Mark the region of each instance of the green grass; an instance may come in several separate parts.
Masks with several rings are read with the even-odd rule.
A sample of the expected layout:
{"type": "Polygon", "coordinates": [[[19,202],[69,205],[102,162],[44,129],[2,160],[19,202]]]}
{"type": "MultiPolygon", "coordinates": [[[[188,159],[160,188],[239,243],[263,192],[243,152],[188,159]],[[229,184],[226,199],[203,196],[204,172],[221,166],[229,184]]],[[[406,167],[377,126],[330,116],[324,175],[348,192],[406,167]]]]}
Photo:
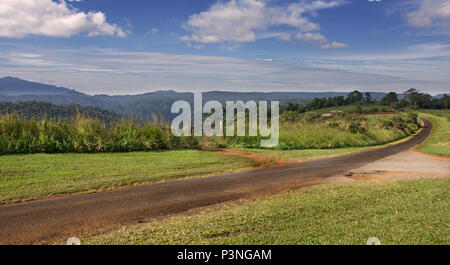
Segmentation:
{"type": "Polygon", "coordinates": [[[139,184],[146,184],[192,177],[200,177],[250,169],[254,166],[254,162],[248,159],[229,156],[196,150],[183,150],[178,151],[146,152],[124,153],[82,154],[41,154],[0,156],[0,204],[26,200],[39,199],[57,195],[94,192],[139,184]]]}
{"type": "Polygon", "coordinates": [[[239,244],[262,244],[266,245],[279,244],[348,244],[364,245],[369,237],[378,237],[382,244],[449,244],[449,217],[450,209],[449,201],[450,179],[435,180],[391,181],[377,180],[315,186],[292,192],[262,198],[243,204],[230,204],[205,210],[198,214],[189,216],[178,216],[168,219],[135,226],[127,227],[105,234],[83,239],[83,244],[239,244]]]}
{"type": "Polygon", "coordinates": [[[420,112],[422,113],[431,114],[437,116],[444,117],[450,119],[450,109],[445,109],[441,110],[437,109],[421,109],[420,112]]]}
{"type": "Polygon", "coordinates": [[[428,119],[433,122],[433,130],[432,134],[426,142],[417,148],[418,151],[429,154],[433,154],[446,156],[450,156],[450,119],[446,117],[450,117],[450,113],[447,109],[446,111],[433,111],[433,115],[429,114],[421,113],[420,116],[428,119]],[[435,116],[440,115],[442,116],[435,116]]]}

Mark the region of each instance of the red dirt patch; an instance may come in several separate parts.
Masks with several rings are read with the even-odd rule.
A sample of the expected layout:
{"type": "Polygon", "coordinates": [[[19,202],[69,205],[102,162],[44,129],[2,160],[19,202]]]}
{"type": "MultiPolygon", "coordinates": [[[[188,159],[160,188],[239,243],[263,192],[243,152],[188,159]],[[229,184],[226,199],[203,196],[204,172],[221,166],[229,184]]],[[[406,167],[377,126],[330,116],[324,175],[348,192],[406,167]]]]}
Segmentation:
{"type": "Polygon", "coordinates": [[[265,154],[258,152],[247,151],[235,149],[221,149],[217,150],[205,150],[221,154],[241,157],[250,159],[254,161],[258,167],[259,168],[264,168],[280,166],[291,164],[295,163],[295,161],[283,161],[276,158],[276,156],[265,154]]]}

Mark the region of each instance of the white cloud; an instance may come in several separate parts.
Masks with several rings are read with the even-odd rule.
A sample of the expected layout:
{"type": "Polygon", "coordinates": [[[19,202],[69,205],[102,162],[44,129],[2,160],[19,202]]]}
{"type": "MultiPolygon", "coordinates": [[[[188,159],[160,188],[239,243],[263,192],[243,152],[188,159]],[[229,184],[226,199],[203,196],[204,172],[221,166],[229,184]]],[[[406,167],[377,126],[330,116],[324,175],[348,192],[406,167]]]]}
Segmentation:
{"type": "Polygon", "coordinates": [[[278,37],[279,39],[287,42],[290,42],[292,38],[291,34],[287,33],[284,34],[278,37]]]}
{"type": "Polygon", "coordinates": [[[406,16],[408,24],[414,27],[419,28],[445,27],[450,26],[450,0],[425,0],[418,9],[407,13],[406,16]]]}
{"type": "Polygon", "coordinates": [[[330,56],[308,60],[301,60],[306,67],[312,67],[324,69],[333,69],[355,73],[370,73],[400,78],[404,83],[403,87],[416,87],[429,93],[449,91],[450,78],[447,69],[450,69],[450,44],[434,43],[425,43],[423,44],[409,46],[402,49],[388,52],[371,54],[359,54],[330,56]]]}
{"type": "Polygon", "coordinates": [[[332,48],[339,49],[348,48],[348,45],[343,43],[335,42],[331,42],[333,43],[329,43],[319,46],[323,49],[328,49],[332,48]]]}
{"type": "MultiPolygon", "coordinates": [[[[266,30],[272,27],[286,26],[291,27],[298,39],[309,42],[327,42],[326,37],[319,33],[320,25],[311,21],[308,15],[317,16],[316,11],[322,9],[336,7],[345,3],[343,0],[333,0],[329,1],[319,0],[305,0],[285,6],[280,6],[270,5],[271,1],[257,0],[231,0],[228,2],[219,2],[210,7],[207,11],[192,15],[183,26],[183,27],[192,34],[180,37],[181,40],[188,42],[192,41],[201,43],[238,42],[253,42],[257,40],[257,32],[266,30]]],[[[291,41],[291,35],[289,32],[275,37],[285,41],[291,41]]]]}
{"type": "Polygon", "coordinates": [[[327,41],[326,37],[323,35],[319,33],[313,33],[309,32],[307,33],[298,33],[296,36],[296,38],[300,39],[306,42],[315,43],[323,43],[327,41]]]}
{"type": "Polygon", "coordinates": [[[39,35],[57,37],[69,37],[74,35],[85,34],[88,36],[106,35],[122,37],[126,37],[126,32],[118,26],[107,22],[105,13],[99,12],[82,12],[72,7],[63,0],[57,2],[50,0],[0,0],[0,37],[15,38],[22,38],[29,35],[39,35]]]}
{"type": "Polygon", "coordinates": [[[76,89],[91,94],[128,94],[143,93],[163,89],[172,89],[180,91],[208,91],[213,90],[246,91],[347,91],[354,89],[365,91],[394,91],[402,92],[413,87],[429,93],[439,93],[448,91],[450,82],[448,71],[450,64],[448,59],[437,60],[434,55],[450,56],[448,45],[426,44],[419,46],[413,46],[401,52],[397,51],[376,56],[362,54],[356,55],[316,58],[318,57],[287,58],[289,59],[265,57],[258,59],[243,59],[231,57],[141,52],[123,52],[111,50],[63,50],[19,49],[10,53],[0,53],[0,65],[2,76],[10,75],[76,89]],[[422,54],[420,59],[415,55],[422,54]]]}
{"type": "Polygon", "coordinates": [[[159,29],[157,28],[152,28],[151,31],[152,34],[155,35],[159,32],[159,29]]]}
{"type": "Polygon", "coordinates": [[[423,59],[450,58],[450,43],[445,44],[439,43],[427,43],[425,44],[420,44],[409,46],[405,48],[401,51],[397,51],[389,53],[371,54],[357,54],[342,56],[334,57],[337,58],[347,60],[375,61],[380,60],[384,61],[397,60],[418,60],[423,59]]]}

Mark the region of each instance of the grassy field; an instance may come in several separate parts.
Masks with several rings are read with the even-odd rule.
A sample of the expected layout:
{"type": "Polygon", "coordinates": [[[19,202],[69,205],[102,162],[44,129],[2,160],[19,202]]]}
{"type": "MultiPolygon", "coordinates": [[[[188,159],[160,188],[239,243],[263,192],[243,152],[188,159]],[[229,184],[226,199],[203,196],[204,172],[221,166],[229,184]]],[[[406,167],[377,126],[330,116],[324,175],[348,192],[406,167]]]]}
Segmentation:
{"type": "Polygon", "coordinates": [[[39,199],[57,195],[94,192],[139,184],[146,184],[192,177],[200,177],[244,170],[254,168],[254,162],[249,159],[234,157],[196,150],[184,150],[182,151],[144,152],[126,153],[78,154],[41,154],[0,156],[0,204],[26,200],[39,199]]]}
{"type": "Polygon", "coordinates": [[[424,153],[431,154],[450,156],[450,110],[444,111],[434,111],[430,112],[431,114],[422,113],[419,115],[432,121],[434,127],[432,135],[424,144],[420,146],[417,150],[424,153]]]}
{"type": "Polygon", "coordinates": [[[420,111],[421,113],[430,114],[437,116],[444,117],[450,119],[450,109],[439,110],[437,109],[421,109],[420,111]]]}
{"type": "Polygon", "coordinates": [[[396,117],[405,119],[403,127],[387,126],[386,124],[393,121],[395,117],[391,115],[381,115],[379,116],[355,116],[358,118],[338,118],[330,120],[316,122],[288,123],[281,126],[280,133],[280,149],[294,149],[315,148],[320,149],[333,148],[356,147],[380,145],[398,140],[408,136],[419,128],[411,121],[406,121],[408,115],[399,115],[396,117]]]}
{"type": "MultiPolygon", "coordinates": [[[[293,113],[286,113],[281,117],[280,126],[280,138],[279,145],[274,149],[284,150],[307,149],[333,149],[340,148],[372,146],[379,145],[399,140],[412,134],[420,128],[415,114],[401,113],[394,115],[367,115],[340,113],[336,114],[333,118],[321,119],[319,114],[312,112],[308,112],[303,114],[293,113]]],[[[226,146],[236,148],[250,148],[259,149],[261,137],[228,137],[225,139],[218,138],[218,146],[226,146]]]]}
{"type": "Polygon", "coordinates": [[[83,244],[290,244],[349,244],[364,245],[369,237],[378,237],[382,244],[450,244],[449,229],[450,195],[450,179],[424,180],[401,181],[375,180],[315,186],[292,192],[260,198],[255,201],[239,204],[229,204],[205,210],[200,213],[189,216],[177,216],[161,221],[123,228],[106,234],[83,239],[83,244]]]}

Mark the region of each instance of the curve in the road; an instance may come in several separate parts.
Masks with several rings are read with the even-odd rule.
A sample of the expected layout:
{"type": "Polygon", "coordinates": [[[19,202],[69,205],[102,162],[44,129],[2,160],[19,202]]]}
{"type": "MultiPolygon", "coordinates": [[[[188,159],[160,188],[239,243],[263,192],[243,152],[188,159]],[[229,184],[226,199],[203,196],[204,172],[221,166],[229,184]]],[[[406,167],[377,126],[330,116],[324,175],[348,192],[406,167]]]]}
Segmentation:
{"type": "Polygon", "coordinates": [[[150,185],[99,193],[9,205],[0,206],[0,244],[27,244],[46,243],[56,239],[61,239],[79,235],[105,226],[134,223],[152,218],[186,211],[194,208],[203,207],[242,198],[247,198],[256,194],[276,192],[319,183],[325,178],[345,173],[352,169],[360,167],[366,164],[409,149],[423,142],[431,133],[432,125],[429,121],[423,120],[425,126],[417,135],[404,142],[386,147],[359,153],[289,165],[245,172],[197,179],[193,179],[150,185]]]}

